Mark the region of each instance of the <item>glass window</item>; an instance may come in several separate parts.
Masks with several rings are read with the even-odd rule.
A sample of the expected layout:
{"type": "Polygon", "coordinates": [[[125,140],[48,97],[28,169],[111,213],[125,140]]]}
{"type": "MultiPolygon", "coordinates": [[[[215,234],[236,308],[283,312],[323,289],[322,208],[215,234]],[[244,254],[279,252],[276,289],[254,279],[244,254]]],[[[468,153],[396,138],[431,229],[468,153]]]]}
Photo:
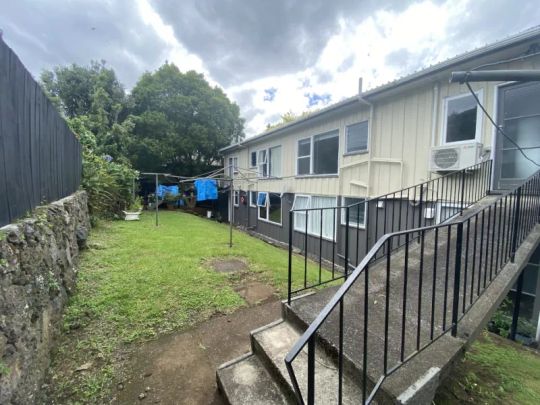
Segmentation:
{"type": "Polygon", "coordinates": [[[281,146],[275,146],[277,147],[270,148],[269,151],[270,170],[269,171],[271,177],[280,177],[281,175],[281,146]]]}
{"type": "Polygon", "coordinates": [[[281,224],[282,218],[282,209],[281,196],[278,194],[270,193],[268,211],[268,221],[276,223],[281,224]]]}
{"type": "Polygon", "coordinates": [[[261,150],[258,154],[259,175],[261,177],[267,177],[268,175],[267,155],[267,151],[265,150],[261,150]]]}
{"type": "MultiPolygon", "coordinates": [[[[349,226],[359,226],[361,227],[365,225],[366,204],[361,204],[366,200],[363,198],[358,198],[344,197],[342,205],[345,206],[350,206],[349,211],[349,226]]],[[[346,225],[346,210],[342,209],[341,221],[343,225],[346,225]]]]}
{"type": "Polygon", "coordinates": [[[257,167],[257,153],[258,152],[254,151],[252,153],[251,151],[250,166],[251,167],[257,167]]]}
{"type": "Polygon", "coordinates": [[[239,190],[234,190],[234,204],[235,206],[239,206],[239,190]]]}
{"type": "Polygon", "coordinates": [[[337,174],[338,172],[339,135],[337,130],[329,133],[318,135],[313,138],[313,174],[337,174]]]}
{"type": "Polygon", "coordinates": [[[478,110],[476,101],[472,95],[468,95],[459,97],[446,100],[446,116],[445,139],[446,143],[458,142],[475,140],[477,128],[478,110]]]}
{"type": "MultiPolygon", "coordinates": [[[[306,212],[298,211],[294,211],[294,229],[298,231],[305,232],[306,226],[306,212]]],[[[304,196],[296,195],[293,205],[293,210],[300,210],[309,208],[309,196],[304,196]]]]}
{"type": "Polygon", "coordinates": [[[297,169],[297,175],[305,175],[310,174],[311,158],[311,138],[306,138],[308,139],[303,139],[298,142],[298,146],[297,169]]]}
{"type": "Polygon", "coordinates": [[[305,232],[306,228],[306,217],[308,222],[307,224],[308,234],[316,236],[322,236],[328,239],[334,239],[335,235],[334,209],[327,209],[322,211],[322,229],[321,226],[321,211],[315,209],[320,208],[332,208],[336,206],[336,197],[314,196],[302,196],[296,195],[293,210],[300,210],[294,212],[294,230],[301,232],[305,232]],[[301,211],[305,209],[314,209],[316,210],[301,211]]]}
{"type": "Polygon", "coordinates": [[[238,173],[238,157],[229,157],[228,162],[228,168],[227,172],[229,176],[229,177],[233,177],[235,176],[233,175],[238,173]]]}
{"type": "Polygon", "coordinates": [[[367,151],[368,147],[368,121],[365,121],[358,123],[347,126],[346,131],[346,153],[351,153],[358,152],[367,151]]]}
{"type": "Polygon", "coordinates": [[[257,192],[255,191],[250,191],[250,206],[252,207],[256,207],[257,205],[257,192]]]}

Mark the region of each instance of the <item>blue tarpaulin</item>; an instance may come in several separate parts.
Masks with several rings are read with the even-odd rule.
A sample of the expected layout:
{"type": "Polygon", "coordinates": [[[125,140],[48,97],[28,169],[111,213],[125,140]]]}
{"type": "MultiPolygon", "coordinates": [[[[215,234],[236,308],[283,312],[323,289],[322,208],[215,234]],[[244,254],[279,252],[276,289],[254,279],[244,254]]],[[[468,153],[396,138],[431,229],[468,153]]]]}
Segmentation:
{"type": "Polygon", "coordinates": [[[199,179],[195,180],[194,184],[197,191],[197,201],[214,200],[218,199],[217,181],[214,179],[199,179]]]}
{"type": "Polygon", "coordinates": [[[166,194],[170,194],[174,196],[178,195],[179,193],[179,188],[177,185],[169,186],[162,185],[158,185],[158,189],[157,193],[159,198],[163,198],[166,194]]]}

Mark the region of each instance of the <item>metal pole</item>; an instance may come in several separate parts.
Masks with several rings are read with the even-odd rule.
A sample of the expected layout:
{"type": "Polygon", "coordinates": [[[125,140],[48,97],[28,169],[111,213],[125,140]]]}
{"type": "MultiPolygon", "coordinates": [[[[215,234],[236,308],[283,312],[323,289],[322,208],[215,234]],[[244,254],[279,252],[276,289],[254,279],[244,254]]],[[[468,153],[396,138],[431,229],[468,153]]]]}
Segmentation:
{"type": "Polygon", "coordinates": [[[523,284],[523,279],[524,271],[522,270],[519,276],[517,283],[516,294],[514,297],[514,304],[512,320],[510,334],[510,339],[515,341],[517,331],[517,327],[519,316],[520,309],[521,299],[523,284]]]}
{"type": "Polygon", "coordinates": [[[462,84],[466,82],[502,81],[517,81],[521,82],[540,81],[540,70],[503,70],[487,71],[459,71],[451,73],[450,83],[458,82],[462,84]]]}
{"type": "Polygon", "coordinates": [[[234,212],[234,184],[232,180],[231,179],[230,186],[230,217],[229,232],[230,234],[229,247],[232,248],[232,238],[233,232],[234,212]]]}
{"type": "Polygon", "coordinates": [[[456,248],[455,261],[454,286],[453,292],[452,315],[452,328],[451,333],[453,337],[457,337],[457,328],[459,305],[461,270],[462,251],[463,233],[463,222],[459,222],[457,228],[456,248]]]}
{"type": "Polygon", "coordinates": [[[159,224],[158,217],[158,207],[159,203],[158,196],[158,175],[156,172],[155,179],[155,218],[156,228],[159,224]]]}

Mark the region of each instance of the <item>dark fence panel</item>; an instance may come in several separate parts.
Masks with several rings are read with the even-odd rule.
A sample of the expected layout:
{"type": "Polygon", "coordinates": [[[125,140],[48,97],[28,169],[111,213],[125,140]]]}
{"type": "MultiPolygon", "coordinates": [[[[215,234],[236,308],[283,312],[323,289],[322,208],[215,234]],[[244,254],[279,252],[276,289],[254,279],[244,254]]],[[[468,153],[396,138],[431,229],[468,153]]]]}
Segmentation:
{"type": "Polygon", "coordinates": [[[70,195],[79,188],[81,179],[82,156],[80,143],[38,85],[16,55],[4,42],[0,39],[0,226],[10,223],[30,211],[38,205],[54,201],[70,195]]]}

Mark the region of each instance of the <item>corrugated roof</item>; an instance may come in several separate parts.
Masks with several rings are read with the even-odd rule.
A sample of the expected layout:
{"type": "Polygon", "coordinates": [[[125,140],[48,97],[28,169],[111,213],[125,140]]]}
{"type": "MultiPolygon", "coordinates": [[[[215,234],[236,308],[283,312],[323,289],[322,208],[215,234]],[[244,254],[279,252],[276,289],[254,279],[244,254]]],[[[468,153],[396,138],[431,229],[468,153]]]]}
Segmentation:
{"type": "Polygon", "coordinates": [[[320,116],[356,102],[362,102],[363,98],[372,97],[422,79],[429,76],[468,62],[472,60],[506,48],[512,47],[531,40],[540,37],[540,25],[528,29],[499,41],[483,46],[422,69],[413,73],[376,87],[362,93],[361,96],[356,95],[333,104],[306,116],[277,128],[267,131],[238,143],[230,145],[220,150],[220,152],[237,149],[265,138],[272,137],[287,131],[292,127],[299,125],[320,116]]]}

